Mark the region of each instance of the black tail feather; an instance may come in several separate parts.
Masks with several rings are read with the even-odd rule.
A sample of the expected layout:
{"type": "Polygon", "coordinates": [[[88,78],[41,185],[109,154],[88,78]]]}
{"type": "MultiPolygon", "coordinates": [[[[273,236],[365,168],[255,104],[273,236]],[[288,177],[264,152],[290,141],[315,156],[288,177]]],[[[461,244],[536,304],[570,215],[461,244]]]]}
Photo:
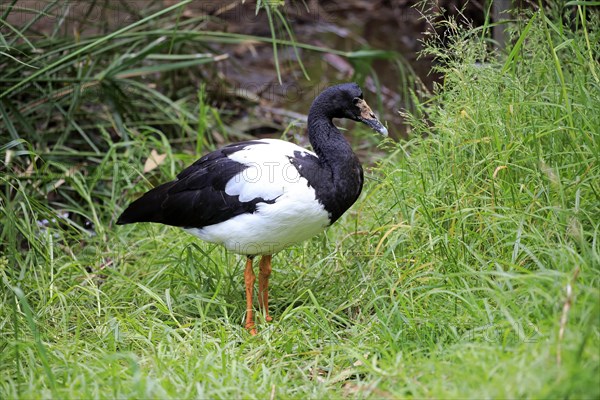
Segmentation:
{"type": "Polygon", "coordinates": [[[169,182],[152,189],[130,204],[119,217],[116,223],[117,225],[121,225],[140,222],[155,222],[162,223],[164,219],[164,211],[162,205],[168,196],[168,190],[173,186],[174,182],[169,182]]]}

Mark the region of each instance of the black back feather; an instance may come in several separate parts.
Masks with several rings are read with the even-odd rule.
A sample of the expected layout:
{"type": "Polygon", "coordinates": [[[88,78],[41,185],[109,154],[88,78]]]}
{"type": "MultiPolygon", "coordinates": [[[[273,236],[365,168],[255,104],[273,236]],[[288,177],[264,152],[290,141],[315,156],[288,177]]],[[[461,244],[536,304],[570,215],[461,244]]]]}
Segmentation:
{"type": "Polygon", "coordinates": [[[259,197],[247,202],[239,202],[239,196],[231,196],[224,191],[228,181],[248,167],[229,158],[228,156],[250,145],[265,144],[258,141],[247,141],[230,145],[204,156],[180,173],[175,180],[155,187],[129,205],[119,218],[117,224],[126,224],[140,222],[153,222],[180,227],[193,228],[198,228],[222,222],[241,214],[255,212],[258,203],[273,203],[275,199],[267,200],[259,197]]]}

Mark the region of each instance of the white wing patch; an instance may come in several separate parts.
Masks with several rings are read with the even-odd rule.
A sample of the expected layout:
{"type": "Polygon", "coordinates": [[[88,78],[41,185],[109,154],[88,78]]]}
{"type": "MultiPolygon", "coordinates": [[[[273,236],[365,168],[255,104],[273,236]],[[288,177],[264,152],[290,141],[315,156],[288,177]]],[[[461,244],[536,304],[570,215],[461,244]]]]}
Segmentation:
{"type": "Polygon", "coordinates": [[[259,197],[268,200],[273,200],[297,187],[306,186],[306,180],[300,176],[296,167],[289,162],[289,157],[294,157],[296,152],[300,152],[302,156],[315,154],[292,143],[274,139],[263,139],[261,144],[251,145],[228,156],[232,160],[246,165],[248,168],[233,177],[226,185],[225,192],[232,196],[239,196],[239,201],[247,202],[259,197]],[[297,185],[303,181],[304,185],[297,185]]]}

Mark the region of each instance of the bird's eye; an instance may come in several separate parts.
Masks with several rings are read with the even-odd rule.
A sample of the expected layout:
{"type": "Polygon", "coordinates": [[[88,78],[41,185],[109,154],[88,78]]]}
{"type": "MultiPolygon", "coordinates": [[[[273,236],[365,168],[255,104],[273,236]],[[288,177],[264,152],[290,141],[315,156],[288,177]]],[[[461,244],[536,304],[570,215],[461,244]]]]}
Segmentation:
{"type": "Polygon", "coordinates": [[[361,98],[357,97],[356,96],[353,100],[353,104],[356,105],[361,101],[361,98]]]}

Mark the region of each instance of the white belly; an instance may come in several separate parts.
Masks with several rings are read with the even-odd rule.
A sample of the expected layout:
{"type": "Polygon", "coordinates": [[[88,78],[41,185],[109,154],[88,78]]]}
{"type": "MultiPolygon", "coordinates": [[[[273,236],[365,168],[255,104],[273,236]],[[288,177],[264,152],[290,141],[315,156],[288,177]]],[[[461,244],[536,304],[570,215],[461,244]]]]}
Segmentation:
{"type": "Polygon", "coordinates": [[[329,225],[329,219],[328,214],[320,203],[314,198],[314,191],[306,186],[300,185],[301,190],[287,192],[282,195],[272,204],[260,203],[254,213],[242,214],[223,222],[201,228],[190,228],[185,230],[207,242],[220,244],[235,253],[247,255],[257,255],[272,254],[292,245],[299,243],[316,235],[329,225]]]}

